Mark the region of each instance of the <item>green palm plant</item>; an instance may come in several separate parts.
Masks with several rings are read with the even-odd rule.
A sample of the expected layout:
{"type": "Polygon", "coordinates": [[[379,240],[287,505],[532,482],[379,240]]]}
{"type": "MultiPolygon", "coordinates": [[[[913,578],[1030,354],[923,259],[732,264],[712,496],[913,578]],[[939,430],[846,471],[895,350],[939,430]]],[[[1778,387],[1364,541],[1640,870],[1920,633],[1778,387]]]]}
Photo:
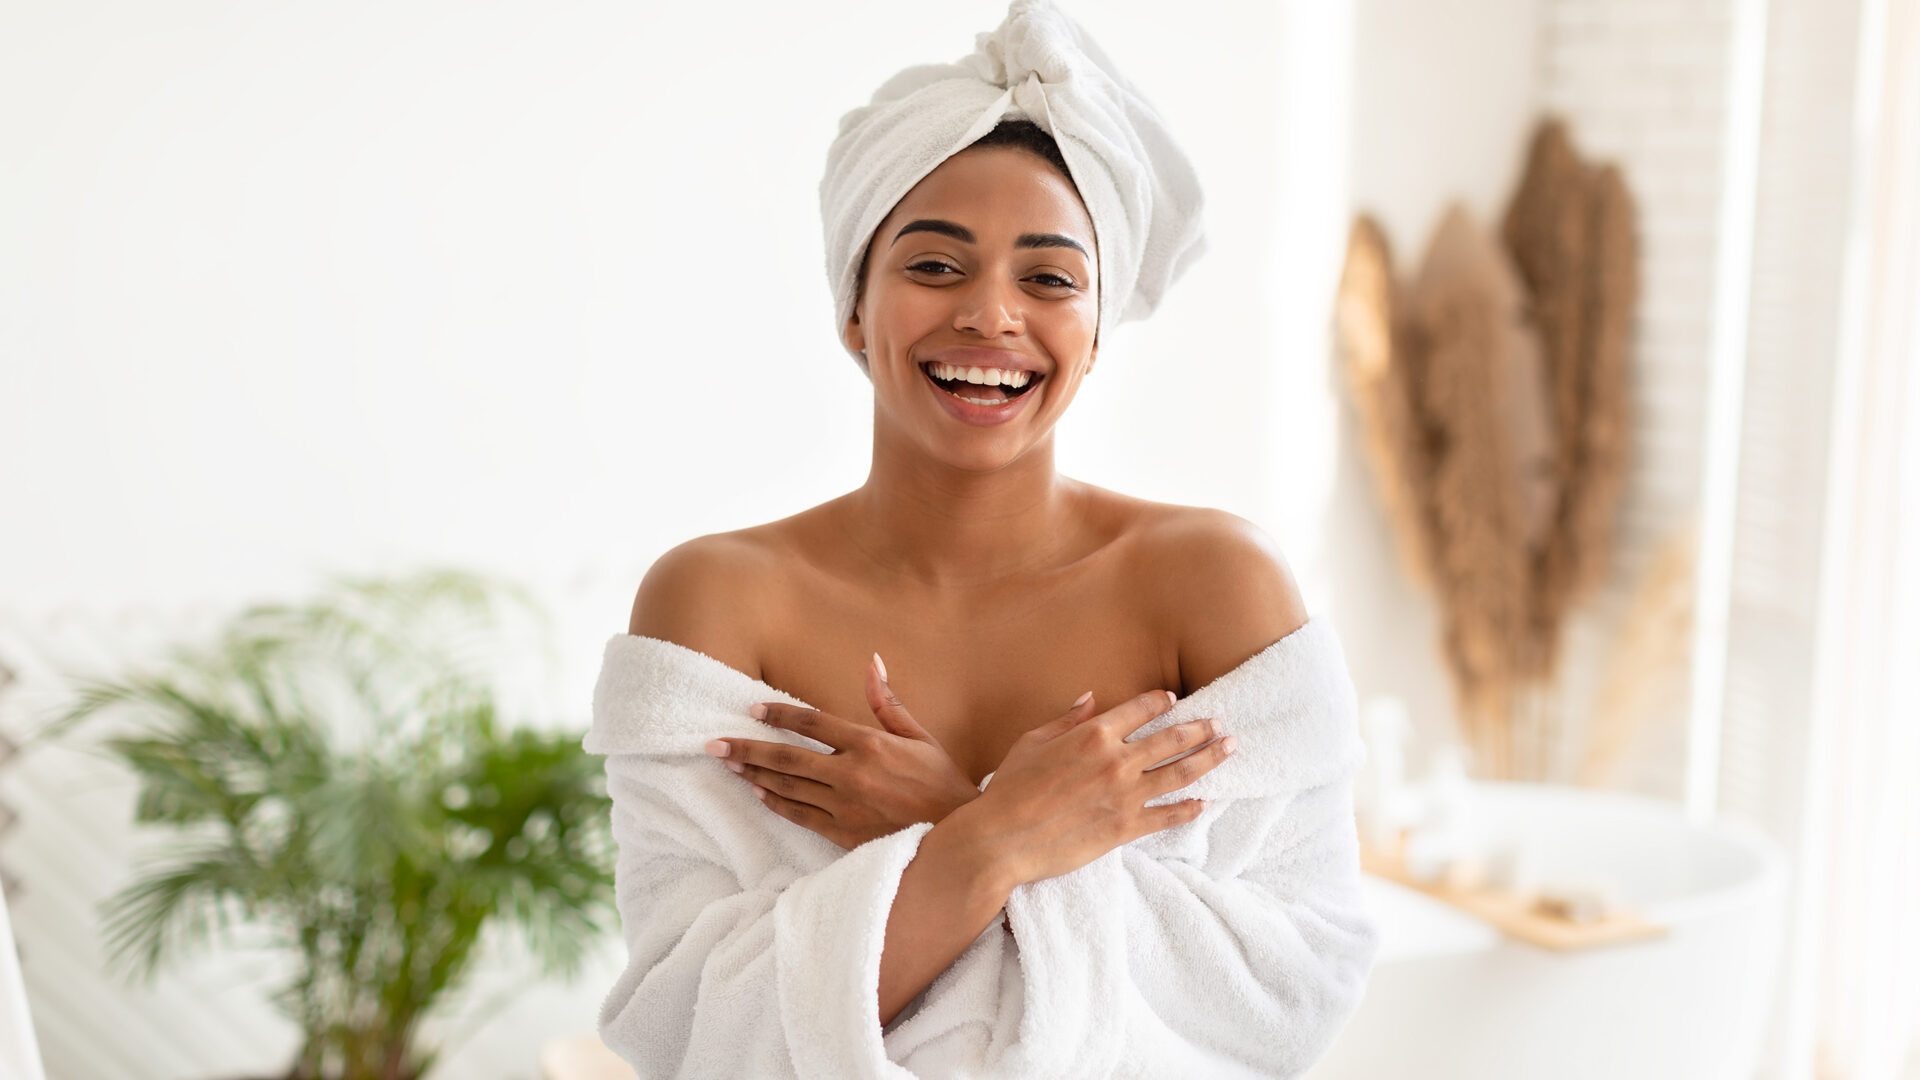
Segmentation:
{"type": "Polygon", "coordinates": [[[77,676],[77,694],[35,738],[54,738],[89,716],[111,711],[129,713],[137,723],[102,741],[107,752],[138,775],[137,821],[173,827],[179,844],[101,907],[109,960],[124,973],[148,980],[177,952],[241,925],[266,929],[270,944],[297,954],[294,977],[273,991],[273,1002],[302,1028],[303,1040],[287,1080],[413,1080],[428,1072],[440,1050],[422,1045],[421,1024],[449,1001],[472,968],[483,930],[496,922],[519,930],[545,975],[571,976],[594,940],[617,924],[604,771],[579,745],[584,733],[505,726],[487,672],[488,643],[507,604],[542,618],[525,591],[459,571],[433,571],[401,579],[337,581],[310,603],[253,606],[231,620],[211,645],[177,648],[164,664],[111,677],[77,676]]]}

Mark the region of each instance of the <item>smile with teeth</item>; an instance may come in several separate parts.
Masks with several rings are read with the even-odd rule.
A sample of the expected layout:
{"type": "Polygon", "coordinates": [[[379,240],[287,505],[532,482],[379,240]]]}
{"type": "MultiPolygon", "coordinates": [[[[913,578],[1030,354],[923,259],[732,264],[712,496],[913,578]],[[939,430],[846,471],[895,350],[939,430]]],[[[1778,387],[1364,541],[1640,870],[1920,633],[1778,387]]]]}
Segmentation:
{"type": "Polygon", "coordinates": [[[960,366],[928,361],[920,366],[940,389],[964,401],[983,406],[1003,406],[1025,393],[1037,380],[1036,373],[1020,370],[960,366]],[[960,392],[967,386],[997,387],[999,392],[986,396],[960,392]]]}

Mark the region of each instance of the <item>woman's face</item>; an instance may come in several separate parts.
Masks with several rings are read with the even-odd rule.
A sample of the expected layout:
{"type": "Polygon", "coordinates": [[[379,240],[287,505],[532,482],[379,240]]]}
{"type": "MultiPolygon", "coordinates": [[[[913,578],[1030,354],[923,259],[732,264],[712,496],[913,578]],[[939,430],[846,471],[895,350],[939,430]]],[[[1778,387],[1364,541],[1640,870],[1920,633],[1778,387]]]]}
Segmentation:
{"type": "Polygon", "coordinates": [[[870,242],[862,297],[845,329],[850,348],[865,351],[875,391],[876,420],[907,434],[931,454],[960,468],[998,469],[1043,439],[1068,406],[1095,358],[1098,314],[1097,254],[1091,220],[1070,181],[1037,154],[1011,147],[977,147],[952,156],[919,182],[882,222],[870,242]],[[955,372],[941,366],[950,363],[966,381],[969,368],[1015,371],[1011,386],[935,380],[955,372]]]}

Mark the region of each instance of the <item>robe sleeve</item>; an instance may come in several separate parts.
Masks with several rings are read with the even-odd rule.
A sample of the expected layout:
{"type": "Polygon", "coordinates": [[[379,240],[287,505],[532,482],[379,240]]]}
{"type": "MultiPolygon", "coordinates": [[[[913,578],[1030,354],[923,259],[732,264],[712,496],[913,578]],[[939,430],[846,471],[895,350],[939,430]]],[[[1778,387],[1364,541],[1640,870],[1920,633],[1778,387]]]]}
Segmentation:
{"type": "Polygon", "coordinates": [[[1021,1029],[1030,1054],[1057,1050],[1059,1071],[1103,1057],[1124,1075],[1168,1075],[1166,1069],[1210,1067],[1209,1075],[1298,1077],[1322,1057],[1361,1000],[1379,937],[1361,899],[1348,784],[1330,783],[1288,797],[1217,804],[1187,827],[1205,835],[1156,854],[1146,845],[1131,845],[1068,875],[1018,887],[1007,905],[1007,924],[1019,941],[1028,998],[1021,1029]]]}
{"type": "MultiPolygon", "coordinates": [[[[1323,1056],[1361,1001],[1381,937],[1364,901],[1352,796],[1354,775],[1366,758],[1344,669],[1319,666],[1289,694],[1263,695],[1250,678],[1199,715],[1219,715],[1229,732],[1248,730],[1241,753],[1214,769],[1225,780],[1204,791],[1201,782],[1149,801],[1151,806],[1210,793],[1215,801],[1198,820],[1138,839],[1069,874],[1021,885],[1008,900],[1006,923],[1018,941],[1026,995],[1020,1026],[1024,1067],[1037,1074],[1136,1075],[1300,1076],[1323,1056]]],[[[1256,675],[1280,674],[1268,664],[1256,675]]]]}
{"type": "Polygon", "coordinates": [[[798,831],[749,798],[757,818],[714,811],[740,799],[744,786],[711,761],[617,753],[605,757],[616,845],[616,892],[629,959],[598,1013],[601,1040],[645,1077],[911,1077],[886,1059],[878,1017],[878,978],[887,917],[900,877],[931,824],[918,823],[830,858],[809,873],[794,870],[791,856],[770,842],[766,822],[798,831]],[[722,791],[720,781],[732,781],[736,790],[722,791]]]}

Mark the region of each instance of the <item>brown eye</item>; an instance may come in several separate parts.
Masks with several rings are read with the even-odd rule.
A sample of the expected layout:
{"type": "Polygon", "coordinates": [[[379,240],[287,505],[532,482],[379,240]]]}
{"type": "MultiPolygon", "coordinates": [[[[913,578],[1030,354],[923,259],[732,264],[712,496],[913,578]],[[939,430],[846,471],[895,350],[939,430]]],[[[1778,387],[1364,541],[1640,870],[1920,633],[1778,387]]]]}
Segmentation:
{"type": "Polygon", "coordinates": [[[941,271],[953,271],[953,268],[944,263],[929,260],[908,265],[907,269],[933,273],[941,271]]]}
{"type": "Polygon", "coordinates": [[[1032,279],[1054,288],[1074,288],[1074,282],[1057,274],[1045,273],[1036,276],[1032,279]]]}

